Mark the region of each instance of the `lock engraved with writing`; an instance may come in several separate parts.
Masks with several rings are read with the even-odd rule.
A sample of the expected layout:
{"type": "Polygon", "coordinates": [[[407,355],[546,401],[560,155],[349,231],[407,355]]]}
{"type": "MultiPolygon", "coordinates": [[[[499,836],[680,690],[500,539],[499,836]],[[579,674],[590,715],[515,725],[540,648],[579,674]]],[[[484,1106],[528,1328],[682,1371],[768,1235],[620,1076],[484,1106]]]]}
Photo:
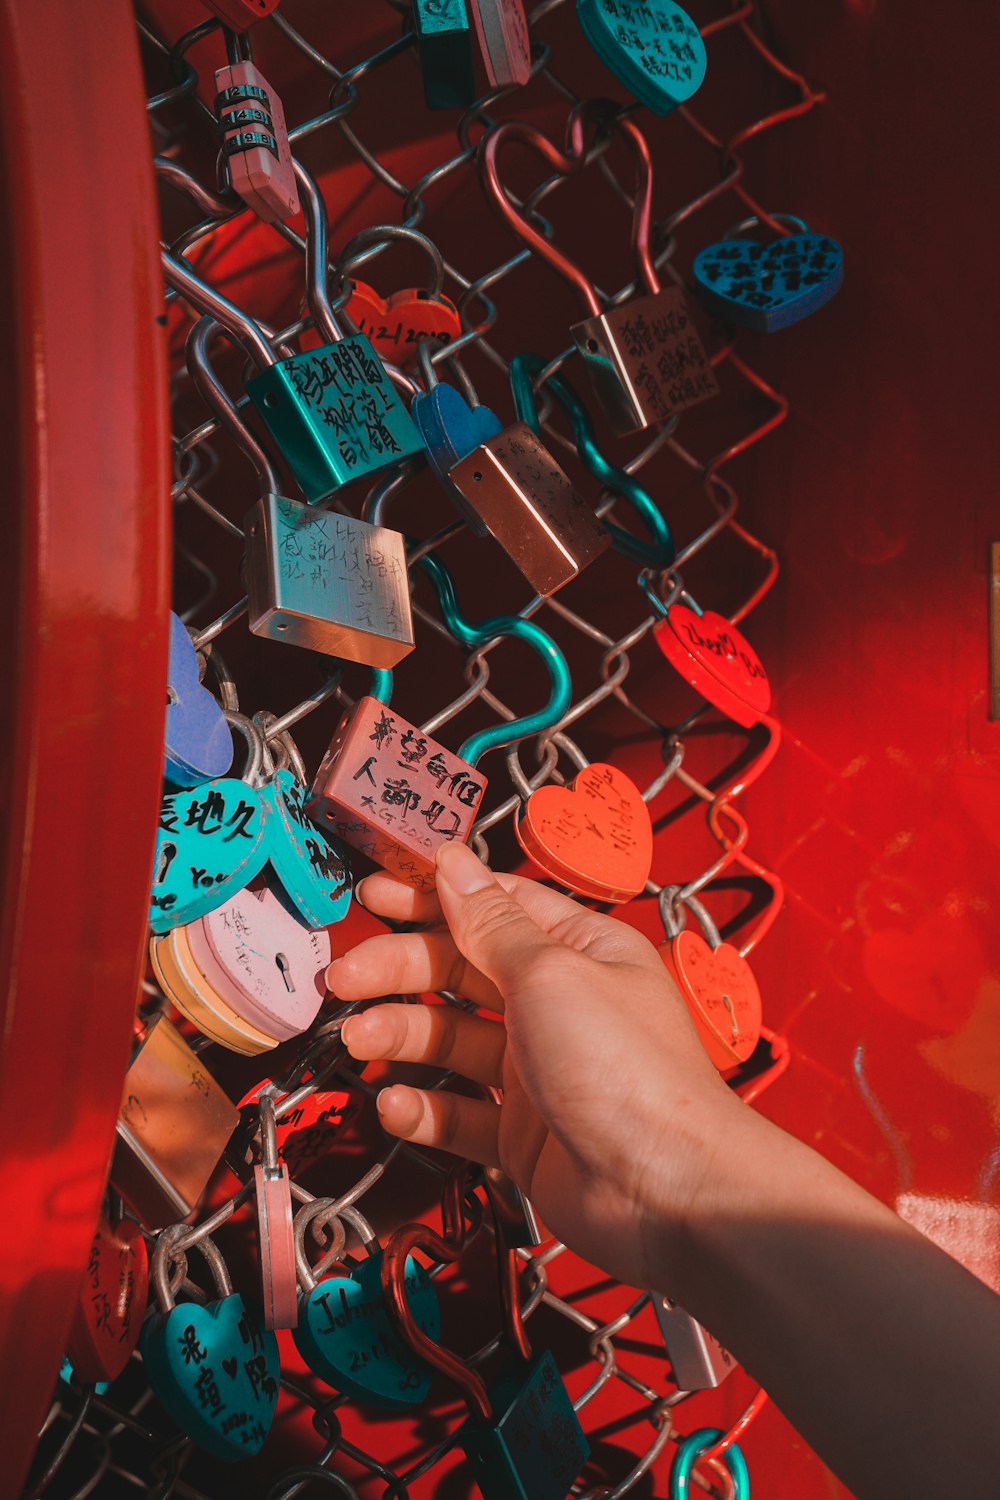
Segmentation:
{"type": "Polygon", "coordinates": [[[250,627],[254,634],[342,657],[378,668],[391,669],[415,647],[403,537],[399,532],[334,512],[321,510],[269,493],[247,515],[245,524],[250,627]]]}

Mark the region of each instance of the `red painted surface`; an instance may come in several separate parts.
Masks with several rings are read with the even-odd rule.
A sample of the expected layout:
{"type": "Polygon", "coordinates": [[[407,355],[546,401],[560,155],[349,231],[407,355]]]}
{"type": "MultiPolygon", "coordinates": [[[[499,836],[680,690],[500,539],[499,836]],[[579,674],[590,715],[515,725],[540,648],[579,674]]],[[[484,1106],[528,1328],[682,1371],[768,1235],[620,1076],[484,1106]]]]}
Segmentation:
{"type": "Polygon", "coordinates": [[[0,908],[0,1088],[5,1110],[0,1165],[6,1207],[0,1250],[0,1403],[3,1457],[0,1494],[16,1495],[59,1367],[99,1208],[132,1029],[162,756],[170,544],[167,530],[166,393],[163,339],[153,320],[161,307],[150,165],[134,34],[126,7],[83,6],[37,7],[0,3],[0,405],[4,413],[5,535],[0,554],[0,670],[9,715],[0,748],[3,902],[0,908]]]}

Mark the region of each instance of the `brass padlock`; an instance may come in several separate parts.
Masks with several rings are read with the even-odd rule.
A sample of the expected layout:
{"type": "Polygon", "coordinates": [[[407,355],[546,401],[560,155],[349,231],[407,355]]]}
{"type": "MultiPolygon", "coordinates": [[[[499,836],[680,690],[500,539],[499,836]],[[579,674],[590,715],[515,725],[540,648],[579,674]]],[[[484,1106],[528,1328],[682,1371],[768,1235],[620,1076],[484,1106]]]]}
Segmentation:
{"type": "Polygon", "coordinates": [[[111,1185],[150,1229],[159,1229],[187,1217],[197,1205],[241,1117],[235,1107],[170,1021],[160,1015],[149,1025],[144,1041],[125,1076],[110,1176],[111,1185]]]}
{"type": "Polygon", "coordinates": [[[604,100],[588,100],[569,115],[565,151],[560,151],[545,135],[523,121],[507,120],[486,133],[479,146],[480,177],[509,226],[577,291],[589,315],[569,330],[584,361],[597,396],[615,432],[622,436],[656,425],[717,393],[718,385],[681,288],[662,289],[649,247],[652,194],[652,167],[648,145],[636,124],[604,100]],[[507,192],[498,172],[498,154],[505,144],[515,140],[538,151],[555,171],[568,176],[586,164],[586,127],[596,121],[600,129],[620,136],[629,146],[636,167],[632,237],[636,282],[647,292],[615,306],[604,306],[595,288],[581,270],[524,217],[507,192]]]}
{"type": "Polygon", "coordinates": [[[404,542],[400,532],[332,511],[318,509],[269,493],[244,518],[250,629],[257,635],[316,650],[381,669],[390,669],[415,648],[404,542]]]}
{"type": "Polygon", "coordinates": [[[448,475],[480,528],[484,527],[501,545],[538,594],[548,596],[576,577],[583,568],[608,548],[610,539],[592,510],[526,422],[516,422],[482,444],[450,470],[448,475]]]}

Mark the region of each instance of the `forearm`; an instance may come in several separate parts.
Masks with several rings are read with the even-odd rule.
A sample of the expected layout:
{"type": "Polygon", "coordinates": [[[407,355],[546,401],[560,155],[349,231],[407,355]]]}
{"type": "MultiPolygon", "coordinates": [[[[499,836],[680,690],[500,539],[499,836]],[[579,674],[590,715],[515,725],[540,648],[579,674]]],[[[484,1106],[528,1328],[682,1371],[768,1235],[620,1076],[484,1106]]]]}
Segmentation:
{"type": "Polygon", "coordinates": [[[1000,1427],[994,1414],[1000,1390],[1000,1298],[821,1157],[759,1116],[739,1118],[712,1162],[712,1175],[665,1254],[672,1283],[662,1288],[705,1324],[764,1387],[805,1438],[860,1500],[935,1500],[960,1492],[983,1497],[1000,1489],[1000,1427]]]}

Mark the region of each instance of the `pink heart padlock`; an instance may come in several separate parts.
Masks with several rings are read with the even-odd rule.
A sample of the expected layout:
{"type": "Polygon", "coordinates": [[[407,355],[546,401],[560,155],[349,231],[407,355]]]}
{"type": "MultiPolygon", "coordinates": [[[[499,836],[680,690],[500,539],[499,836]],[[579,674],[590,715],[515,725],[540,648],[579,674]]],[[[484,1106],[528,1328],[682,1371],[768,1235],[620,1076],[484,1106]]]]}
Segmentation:
{"type": "Polygon", "coordinates": [[[241,891],[224,904],[186,927],[186,934],[192,957],[212,987],[243,1020],[280,1041],[299,1034],[312,1024],[326,995],[324,974],[333,956],[328,931],[309,929],[283,895],[265,886],[241,891]]]}

